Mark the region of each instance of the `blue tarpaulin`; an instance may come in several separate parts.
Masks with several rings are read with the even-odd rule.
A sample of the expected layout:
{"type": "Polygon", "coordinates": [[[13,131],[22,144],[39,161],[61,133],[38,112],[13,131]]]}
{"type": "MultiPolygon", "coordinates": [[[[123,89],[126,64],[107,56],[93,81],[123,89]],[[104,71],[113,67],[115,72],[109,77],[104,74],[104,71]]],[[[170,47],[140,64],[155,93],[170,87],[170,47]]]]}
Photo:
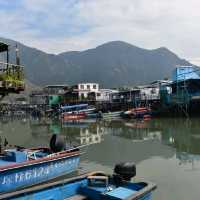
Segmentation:
{"type": "Polygon", "coordinates": [[[181,81],[191,79],[200,79],[200,69],[199,67],[189,66],[181,66],[179,67],[178,67],[173,71],[172,78],[173,81],[181,81]]]}

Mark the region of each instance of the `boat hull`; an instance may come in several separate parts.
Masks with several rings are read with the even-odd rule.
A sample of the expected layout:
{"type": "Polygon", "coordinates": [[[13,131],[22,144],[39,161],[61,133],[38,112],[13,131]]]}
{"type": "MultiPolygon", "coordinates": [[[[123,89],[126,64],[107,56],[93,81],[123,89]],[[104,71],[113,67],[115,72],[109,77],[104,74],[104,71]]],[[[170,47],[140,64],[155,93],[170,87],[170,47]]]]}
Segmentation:
{"type": "Polygon", "coordinates": [[[120,118],[122,114],[122,112],[120,111],[118,112],[114,112],[102,113],[102,118],[105,119],[111,119],[120,118]]]}
{"type": "Polygon", "coordinates": [[[63,120],[66,121],[74,121],[84,119],[86,118],[86,114],[84,113],[79,113],[75,114],[64,114],[63,116],[63,120]]]}
{"type": "Polygon", "coordinates": [[[78,168],[79,160],[79,155],[74,155],[72,156],[68,156],[60,158],[56,158],[49,160],[39,162],[32,164],[27,164],[23,166],[14,168],[14,167],[7,170],[2,171],[0,174],[0,192],[7,192],[19,189],[25,187],[44,182],[74,171],[78,168]]]}
{"type": "Polygon", "coordinates": [[[92,188],[93,187],[88,187],[88,178],[87,178],[89,174],[85,174],[87,175],[82,175],[77,177],[63,180],[52,183],[49,183],[18,191],[14,192],[4,195],[0,195],[0,199],[19,200],[36,200],[40,199],[51,200],[62,200],[70,198],[71,199],[76,199],[75,196],[84,196],[86,199],[99,200],[105,199],[103,200],[152,200],[152,193],[155,188],[156,190],[156,185],[152,183],[126,183],[125,186],[121,186],[115,189],[111,190],[106,190],[109,188],[105,187],[105,188],[101,186],[92,188]]]}
{"type": "Polygon", "coordinates": [[[139,107],[141,108],[135,108],[127,111],[123,113],[123,117],[128,118],[134,118],[138,119],[143,118],[141,119],[146,118],[150,119],[151,117],[151,109],[149,108],[143,107],[139,107]]]}

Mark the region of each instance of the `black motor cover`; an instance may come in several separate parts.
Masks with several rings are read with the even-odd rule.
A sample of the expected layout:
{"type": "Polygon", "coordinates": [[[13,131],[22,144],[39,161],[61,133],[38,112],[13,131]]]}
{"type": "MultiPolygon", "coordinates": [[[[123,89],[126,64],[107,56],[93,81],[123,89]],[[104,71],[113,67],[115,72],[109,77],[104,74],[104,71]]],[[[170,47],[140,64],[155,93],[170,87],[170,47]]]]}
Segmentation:
{"type": "Polygon", "coordinates": [[[50,147],[53,153],[54,151],[54,153],[59,152],[65,150],[65,145],[66,147],[65,143],[64,136],[56,134],[53,134],[50,140],[50,147]]]}
{"type": "Polygon", "coordinates": [[[134,163],[132,162],[121,162],[123,163],[116,164],[114,169],[114,173],[122,178],[123,180],[130,181],[130,179],[134,177],[135,175],[136,177],[136,167],[134,163]]]}

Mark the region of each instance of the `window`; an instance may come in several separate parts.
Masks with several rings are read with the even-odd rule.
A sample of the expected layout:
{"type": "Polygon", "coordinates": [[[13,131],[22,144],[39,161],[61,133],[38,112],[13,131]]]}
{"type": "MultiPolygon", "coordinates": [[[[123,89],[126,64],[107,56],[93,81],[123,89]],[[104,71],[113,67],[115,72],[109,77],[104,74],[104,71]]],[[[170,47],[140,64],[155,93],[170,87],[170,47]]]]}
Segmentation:
{"type": "Polygon", "coordinates": [[[87,85],[87,89],[89,90],[90,89],[90,85],[87,85]]]}
{"type": "Polygon", "coordinates": [[[151,94],[156,94],[156,89],[154,87],[151,91],[151,94]]]}
{"type": "Polygon", "coordinates": [[[84,99],[84,94],[82,92],[81,97],[81,99],[84,99]]]}
{"type": "Polygon", "coordinates": [[[80,85],[80,89],[84,89],[84,85],[80,85]]]}
{"type": "Polygon", "coordinates": [[[93,88],[94,89],[98,88],[97,87],[94,83],[93,88]]]}

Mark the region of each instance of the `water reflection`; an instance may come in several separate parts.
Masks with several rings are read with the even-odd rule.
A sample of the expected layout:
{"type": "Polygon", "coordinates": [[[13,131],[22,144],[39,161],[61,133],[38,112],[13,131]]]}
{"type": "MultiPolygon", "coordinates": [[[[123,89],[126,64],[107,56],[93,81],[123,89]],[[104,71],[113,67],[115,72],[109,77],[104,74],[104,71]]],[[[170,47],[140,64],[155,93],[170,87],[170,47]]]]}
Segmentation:
{"type": "Polygon", "coordinates": [[[157,140],[161,141],[162,139],[162,130],[158,128],[152,127],[151,128],[151,123],[148,121],[128,121],[126,122],[122,121],[116,125],[112,122],[110,125],[112,132],[113,135],[123,137],[129,139],[136,142],[138,141],[153,140],[157,140]]]}
{"type": "Polygon", "coordinates": [[[152,157],[159,156],[167,159],[174,155],[174,151],[166,145],[163,145],[160,140],[162,139],[161,135],[161,131],[156,128],[151,128],[150,124],[145,124],[148,122],[139,122],[131,121],[127,122],[123,121],[112,121],[110,122],[105,122],[102,124],[97,124],[97,126],[103,126],[104,130],[104,134],[103,139],[100,144],[92,145],[90,146],[87,153],[82,157],[86,160],[100,164],[106,166],[113,167],[114,164],[120,161],[134,161],[135,163],[139,163],[152,157]],[[142,123],[140,125],[137,123],[142,123]],[[140,128],[137,127],[140,126],[140,128]]]}
{"type": "Polygon", "coordinates": [[[120,157],[120,151],[123,151],[123,159],[129,159],[133,158],[137,162],[155,156],[160,156],[166,158],[170,158],[175,154],[176,158],[180,160],[180,165],[191,161],[192,160],[199,160],[200,150],[200,125],[198,119],[187,120],[181,119],[159,119],[148,121],[100,121],[92,120],[77,122],[73,122],[63,123],[59,121],[54,121],[50,119],[33,119],[29,118],[13,119],[6,118],[0,120],[0,133],[2,137],[7,137],[9,141],[18,145],[23,145],[27,146],[37,144],[46,145],[52,133],[65,135],[68,142],[74,144],[79,145],[92,144],[90,148],[93,149],[87,153],[88,158],[101,162],[106,161],[104,157],[101,161],[102,150],[107,150],[108,161],[112,163],[113,157],[120,157]]]}
{"type": "Polygon", "coordinates": [[[176,149],[176,157],[179,161],[179,165],[186,165],[190,164],[192,169],[195,169],[195,161],[200,161],[200,130],[199,119],[185,120],[184,121],[179,119],[180,120],[171,120],[170,122],[170,126],[167,126],[163,128],[163,142],[168,145],[176,149]]]}

